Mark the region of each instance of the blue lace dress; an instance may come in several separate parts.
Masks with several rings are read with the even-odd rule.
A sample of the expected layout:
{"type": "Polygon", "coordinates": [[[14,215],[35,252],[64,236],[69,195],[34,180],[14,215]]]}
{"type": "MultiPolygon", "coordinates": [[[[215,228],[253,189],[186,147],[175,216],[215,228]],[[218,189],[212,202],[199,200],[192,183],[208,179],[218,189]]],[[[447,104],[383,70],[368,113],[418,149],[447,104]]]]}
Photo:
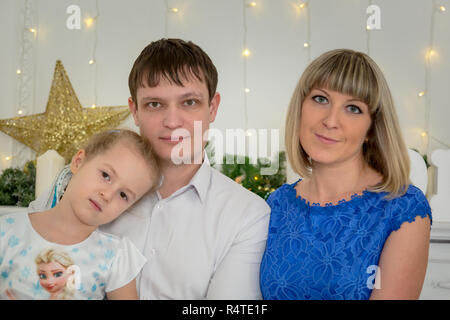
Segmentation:
{"type": "Polygon", "coordinates": [[[377,266],[385,241],[392,231],[398,230],[404,221],[413,222],[416,216],[431,218],[431,210],[427,200],[419,188],[410,185],[405,195],[389,201],[382,198],[388,193],[379,193],[364,191],[362,195],[354,195],[350,201],[341,200],[337,205],[328,204],[324,206],[315,203],[311,204],[301,197],[297,197],[295,187],[298,181],[292,184],[285,184],[270,195],[267,201],[272,210],[267,243],[260,270],[260,279],[261,291],[264,299],[316,299],[368,299],[374,286],[377,266]]]}

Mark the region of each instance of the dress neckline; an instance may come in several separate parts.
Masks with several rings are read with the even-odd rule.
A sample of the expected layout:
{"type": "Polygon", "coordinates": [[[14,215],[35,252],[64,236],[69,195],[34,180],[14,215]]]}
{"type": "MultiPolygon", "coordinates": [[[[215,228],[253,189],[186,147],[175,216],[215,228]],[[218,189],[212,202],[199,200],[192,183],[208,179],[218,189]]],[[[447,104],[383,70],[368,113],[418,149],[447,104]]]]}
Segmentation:
{"type": "Polygon", "coordinates": [[[337,207],[343,205],[352,203],[357,202],[362,200],[366,197],[373,192],[370,191],[366,189],[361,192],[360,194],[358,193],[352,194],[348,200],[344,198],[344,199],[339,200],[337,204],[333,204],[332,202],[325,203],[325,205],[322,205],[319,203],[314,202],[312,203],[308,200],[304,198],[299,194],[298,196],[295,187],[302,179],[300,178],[295,182],[289,185],[290,189],[294,198],[304,204],[305,206],[310,207],[324,208],[333,207],[337,207]]]}

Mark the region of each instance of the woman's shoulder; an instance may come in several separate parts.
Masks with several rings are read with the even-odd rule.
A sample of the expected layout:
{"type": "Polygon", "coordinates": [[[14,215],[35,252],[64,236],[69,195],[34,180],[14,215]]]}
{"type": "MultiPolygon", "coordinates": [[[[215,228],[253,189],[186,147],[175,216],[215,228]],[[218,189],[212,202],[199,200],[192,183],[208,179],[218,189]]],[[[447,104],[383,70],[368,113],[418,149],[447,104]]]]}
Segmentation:
{"type": "Polygon", "coordinates": [[[267,199],[267,203],[271,208],[272,210],[277,207],[285,205],[294,201],[295,201],[296,197],[296,193],[295,186],[301,179],[300,179],[295,182],[290,184],[291,183],[286,183],[281,186],[277,189],[271,193],[267,199]]]}
{"type": "Polygon", "coordinates": [[[404,194],[389,201],[390,203],[390,211],[393,223],[392,228],[394,231],[399,229],[403,222],[411,222],[415,221],[416,217],[424,218],[428,216],[430,219],[430,223],[432,220],[431,209],[427,199],[422,191],[417,187],[411,184],[410,184],[404,194]]]}

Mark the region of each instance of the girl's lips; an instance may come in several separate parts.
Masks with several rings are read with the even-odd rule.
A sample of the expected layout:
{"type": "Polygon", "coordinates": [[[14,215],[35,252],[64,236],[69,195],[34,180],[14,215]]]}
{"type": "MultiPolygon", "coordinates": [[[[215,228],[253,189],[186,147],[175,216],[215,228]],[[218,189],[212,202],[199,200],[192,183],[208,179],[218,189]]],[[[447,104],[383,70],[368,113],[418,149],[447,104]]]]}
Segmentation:
{"type": "Polygon", "coordinates": [[[89,200],[91,204],[94,208],[95,209],[98,211],[102,211],[102,210],[99,204],[93,200],[91,199],[89,199],[89,200]]]}
{"type": "Polygon", "coordinates": [[[320,141],[325,144],[333,144],[338,142],[340,141],[336,140],[322,136],[318,134],[315,134],[320,141]]]}

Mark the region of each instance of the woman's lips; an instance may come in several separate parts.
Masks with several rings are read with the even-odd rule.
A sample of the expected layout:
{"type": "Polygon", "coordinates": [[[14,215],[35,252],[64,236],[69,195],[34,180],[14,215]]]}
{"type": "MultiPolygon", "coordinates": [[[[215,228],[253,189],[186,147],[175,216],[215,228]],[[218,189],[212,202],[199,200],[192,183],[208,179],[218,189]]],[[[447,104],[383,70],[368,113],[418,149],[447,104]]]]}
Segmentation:
{"type": "Polygon", "coordinates": [[[317,134],[315,134],[320,141],[325,144],[334,144],[340,141],[336,140],[317,134]]]}

